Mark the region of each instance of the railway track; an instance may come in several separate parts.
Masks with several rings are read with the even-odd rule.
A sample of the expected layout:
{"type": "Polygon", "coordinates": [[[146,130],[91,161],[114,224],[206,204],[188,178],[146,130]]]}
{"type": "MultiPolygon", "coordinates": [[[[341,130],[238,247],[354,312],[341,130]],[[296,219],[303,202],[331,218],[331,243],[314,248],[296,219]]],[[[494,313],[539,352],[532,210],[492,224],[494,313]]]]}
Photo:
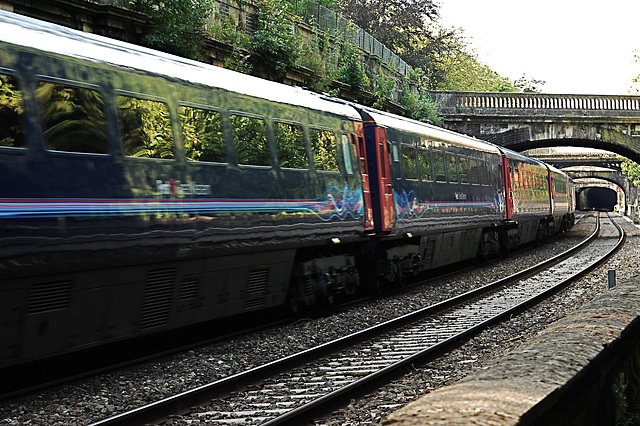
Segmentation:
{"type": "Polygon", "coordinates": [[[501,280],[490,283],[478,289],[336,340],[282,359],[101,421],[95,425],[158,423],[170,418],[226,424],[302,424],[346,404],[349,400],[378,387],[405,372],[413,363],[423,363],[438,356],[483,329],[549,296],[597,266],[622,246],[624,239],[622,229],[610,218],[604,219],[602,226],[598,217],[596,230],[578,246],[545,262],[501,280]]]}
{"type": "MultiPolygon", "coordinates": [[[[168,356],[185,352],[191,349],[226,341],[238,336],[275,328],[289,323],[293,318],[282,311],[274,311],[264,316],[274,319],[256,326],[253,315],[238,317],[231,324],[227,321],[216,321],[165,334],[160,337],[154,335],[90,349],[0,370],[0,376],[6,378],[0,386],[0,401],[18,397],[75,381],[162,358],[168,356]],[[224,329],[224,333],[215,331],[224,329]]],[[[413,287],[444,279],[475,268],[477,265],[457,266],[455,273],[451,267],[436,271],[428,278],[407,282],[401,287],[386,289],[384,293],[388,295],[399,294],[413,287]]],[[[371,294],[326,306],[311,309],[305,313],[305,317],[321,317],[348,309],[352,306],[378,298],[380,294],[371,294]]],[[[496,258],[487,263],[499,262],[496,258]]]]}

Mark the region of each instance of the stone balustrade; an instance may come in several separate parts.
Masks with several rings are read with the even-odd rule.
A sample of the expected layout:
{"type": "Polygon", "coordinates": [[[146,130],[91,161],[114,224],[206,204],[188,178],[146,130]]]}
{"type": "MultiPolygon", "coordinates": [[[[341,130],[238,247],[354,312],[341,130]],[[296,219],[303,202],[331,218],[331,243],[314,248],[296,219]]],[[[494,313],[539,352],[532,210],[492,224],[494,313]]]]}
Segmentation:
{"type": "Polygon", "coordinates": [[[431,91],[430,96],[439,104],[441,112],[445,115],[478,115],[499,113],[509,115],[520,115],[524,113],[539,115],[574,114],[578,111],[580,115],[610,115],[615,112],[622,113],[622,115],[640,115],[640,96],[624,95],[576,95],[524,93],[473,92],[431,91]]]}

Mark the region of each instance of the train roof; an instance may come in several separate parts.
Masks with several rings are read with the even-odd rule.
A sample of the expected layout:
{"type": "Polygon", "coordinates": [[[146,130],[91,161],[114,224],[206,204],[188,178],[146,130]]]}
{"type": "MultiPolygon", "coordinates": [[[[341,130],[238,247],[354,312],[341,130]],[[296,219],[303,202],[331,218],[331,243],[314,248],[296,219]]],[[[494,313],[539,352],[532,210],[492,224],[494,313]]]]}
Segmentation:
{"type": "Polygon", "coordinates": [[[299,106],[340,115],[352,120],[360,120],[359,114],[347,104],[332,102],[307,90],[262,79],[219,67],[195,61],[125,42],[69,28],[5,11],[0,10],[0,42],[37,50],[44,52],[62,55],[121,68],[125,68],[218,88],[271,101],[299,106]]]}
{"type": "Polygon", "coordinates": [[[433,139],[445,141],[472,149],[499,154],[498,147],[492,144],[442,128],[404,117],[398,116],[366,107],[361,108],[370,115],[373,120],[380,126],[396,129],[426,136],[433,139]]]}
{"type": "Polygon", "coordinates": [[[546,168],[548,166],[544,162],[535,158],[531,157],[519,152],[513,151],[507,148],[499,147],[500,151],[510,160],[517,160],[521,162],[538,165],[546,168]]]}

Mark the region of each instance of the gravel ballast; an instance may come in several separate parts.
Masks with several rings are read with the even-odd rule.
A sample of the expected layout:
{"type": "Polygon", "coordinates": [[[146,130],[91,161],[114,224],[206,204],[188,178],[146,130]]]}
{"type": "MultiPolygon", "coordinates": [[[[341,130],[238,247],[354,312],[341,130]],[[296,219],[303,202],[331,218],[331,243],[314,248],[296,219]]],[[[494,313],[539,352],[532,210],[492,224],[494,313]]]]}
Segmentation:
{"type": "MultiPolygon", "coordinates": [[[[513,255],[506,260],[430,284],[411,289],[404,293],[356,305],[343,312],[317,319],[301,319],[290,325],[237,338],[232,341],[200,348],[160,360],[49,389],[35,394],[0,403],[0,425],[36,424],[41,425],[82,425],[104,418],[244,370],[389,319],[484,284],[563,251],[592,231],[593,219],[585,219],[577,224],[572,231],[563,236],[520,254],[513,255]]],[[[352,403],[329,418],[318,419],[318,424],[338,425],[375,424],[382,422],[389,413],[432,390],[457,381],[490,360],[504,354],[538,331],[607,290],[607,270],[615,267],[619,281],[634,275],[638,269],[639,255],[637,236],[640,230],[622,218],[617,218],[629,235],[626,245],[615,257],[579,282],[530,310],[482,333],[437,362],[415,368],[413,372],[375,393],[352,403]]]]}

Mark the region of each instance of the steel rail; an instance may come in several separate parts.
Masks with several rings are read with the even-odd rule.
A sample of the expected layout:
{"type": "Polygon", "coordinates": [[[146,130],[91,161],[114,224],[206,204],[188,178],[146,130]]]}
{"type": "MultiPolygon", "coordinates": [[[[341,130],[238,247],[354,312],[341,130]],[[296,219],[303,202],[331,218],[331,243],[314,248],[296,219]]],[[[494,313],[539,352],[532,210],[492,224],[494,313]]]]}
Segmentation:
{"type": "MultiPolygon", "coordinates": [[[[477,324],[462,332],[453,336],[369,375],[338,390],[324,396],[265,423],[264,426],[283,425],[296,425],[311,421],[315,417],[329,412],[344,405],[344,400],[348,401],[354,397],[362,395],[374,388],[390,382],[392,378],[399,376],[407,372],[407,367],[418,362],[423,363],[454,347],[459,346],[460,342],[477,334],[484,329],[532,306],[554,294],[601,265],[621,248],[626,240],[626,236],[621,226],[607,214],[612,224],[618,229],[619,237],[612,249],[607,252],[596,261],[550,288],[482,322],[477,324]]],[[[598,214],[597,218],[598,222],[596,231],[584,242],[593,240],[600,231],[600,218],[598,214]]],[[[580,242],[580,248],[585,247],[580,242]]],[[[576,252],[571,249],[567,251],[576,252]]]]}
{"type": "MultiPolygon", "coordinates": [[[[596,227],[592,234],[574,247],[539,264],[455,297],[340,338],[263,365],[146,405],[94,423],[94,425],[126,425],[155,423],[171,416],[186,413],[193,407],[203,405],[284,371],[288,371],[306,363],[339,351],[390,331],[409,324],[463,302],[476,298],[508,283],[520,280],[567,258],[583,248],[597,237],[600,227],[600,222],[598,216],[596,227]]],[[[342,395],[367,384],[371,383],[424,356],[422,351],[403,361],[385,368],[376,373],[372,373],[344,388],[322,397],[316,401],[295,409],[273,420],[268,424],[293,424],[300,420],[299,416],[314,412],[342,395]]],[[[432,352],[448,347],[454,342],[459,341],[462,336],[454,336],[433,346],[428,352],[432,352]]],[[[466,331],[466,335],[483,327],[479,325],[466,331]]],[[[496,322],[497,317],[490,320],[496,322]]]]}

